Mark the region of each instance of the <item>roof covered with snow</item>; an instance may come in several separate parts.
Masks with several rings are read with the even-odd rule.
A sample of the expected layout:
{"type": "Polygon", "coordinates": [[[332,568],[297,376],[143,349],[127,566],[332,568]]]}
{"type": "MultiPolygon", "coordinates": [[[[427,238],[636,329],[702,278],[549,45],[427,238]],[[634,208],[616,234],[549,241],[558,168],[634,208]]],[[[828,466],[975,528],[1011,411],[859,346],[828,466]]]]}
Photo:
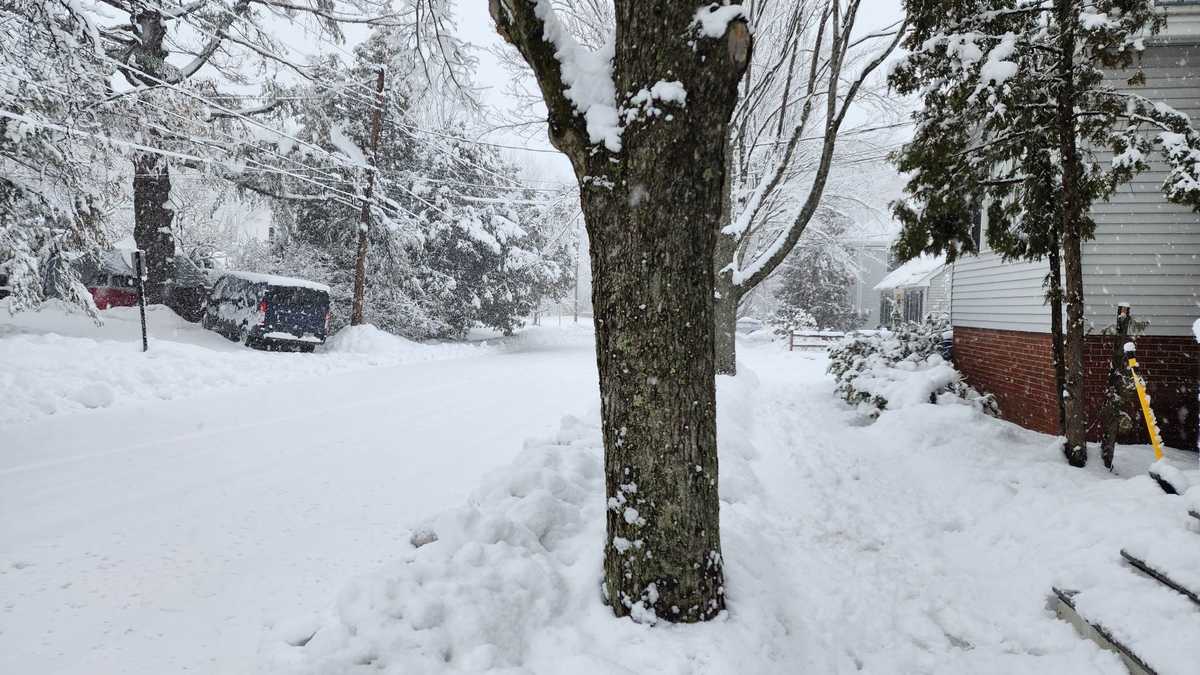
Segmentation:
{"type": "Polygon", "coordinates": [[[275,286],[307,288],[328,293],[331,289],[327,285],[307,280],[281,276],[241,271],[224,271],[225,275],[256,283],[264,283],[275,286]]]}
{"type": "Polygon", "coordinates": [[[903,264],[883,278],[873,289],[883,291],[901,288],[928,287],[930,282],[945,266],[945,255],[933,256],[924,254],[903,264]]]}

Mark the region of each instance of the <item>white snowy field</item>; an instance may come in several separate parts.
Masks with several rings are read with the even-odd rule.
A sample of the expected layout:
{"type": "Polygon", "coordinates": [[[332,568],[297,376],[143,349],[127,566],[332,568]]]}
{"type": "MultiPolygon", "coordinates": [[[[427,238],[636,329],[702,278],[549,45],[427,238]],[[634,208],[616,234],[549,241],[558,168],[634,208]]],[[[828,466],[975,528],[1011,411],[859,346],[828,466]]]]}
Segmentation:
{"type": "MultiPolygon", "coordinates": [[[[613,620],[598,596],[604,501],[594,359],[587,332],[544,328],[492,346],[422,346],[364,333],[315,355],[254,353],[159,315],[151,355],[139,354],[134,332],[115,320],[102,330],[52,314],[10,318],[0,312],[0,401],[16,401],[0,423],[0,671],[19,673],[644,673],[1122,673],[1117,657],[1080,638],[1046,608],[1050,587],[1126,583],[1118,549],[1154,533],[1187,534],[1186,498],[1165,496],[1145,474],[1147,448],[1119,448],[1117,472],[1066,467],[1054,439],[988,418],[963,405],[913,405],[866,422],[834,398],[822,355],[782,352],[774,345],[743,345],[741,376],[719,382],[723,543],[730,610],[723,618],[702,626],[643,625],[613,620]],[[435,531],[439,541],[415,549],[409,539],[416,528],[435,531]]],[[[1185,616],[1167,631],[1170,663],[1191,667],[1199,618],[1185,616]]],[[[1173,456],[1196,479],[1195,454],[1173,456]]]]}
{"type": "Polygon", "coordinates": [[[564,410],[596,406],[596,381],[590,334],[530,335],[500,347],[351,344],[331,354],[281,354],[251,351],[153,311],[151,353],[141,354],[135,312],[112,311],[104,328],[50,311],[12,318],[0,307],[0,672],[18,674],[257,673],[255,653],[267,626],[326,605],[347,580],[407,550],[408,525],[431,513],[461,503],[483,474],[512,460],[525,437],[553,430],[564,410]]]}

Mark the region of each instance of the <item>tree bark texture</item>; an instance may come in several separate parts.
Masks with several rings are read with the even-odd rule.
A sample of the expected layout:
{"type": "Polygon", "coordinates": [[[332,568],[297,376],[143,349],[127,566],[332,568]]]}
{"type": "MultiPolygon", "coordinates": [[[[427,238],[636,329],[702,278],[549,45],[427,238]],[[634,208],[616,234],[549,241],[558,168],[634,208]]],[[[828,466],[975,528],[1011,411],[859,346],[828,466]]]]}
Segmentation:
{"type": "MultiPolygon", "coordinates": [[[[171,189],[169,163],[165,157],[152,153],[137,153],[134,158],[134,235],[138,248],[143,251],[146,267],[145,295],[147,303],[153,304],[166,302],[166,284],[174,278],[175,243],[172,228],[174,213],[168,206],[171,189]]],[[[161,13],[152,9],[144,9],[132,17],[139,30],[139,42],[133,53],[133,60],[138,70],[132,81],[155,85],[170,79],[163,71],[166,55],[163,45],[166,34],[166,27],[161,13]]]]}
{"type": "Polygon", "coordinates": [[[1087,460],[1086,437],[1086,414],[1084,392],[1084,334],[1082,262],[1081,256],[1083,205],[1081,190],[1082,168],[1078,154],[1074,110],[1077,98],[1074,77],[1074,59],[1076,46],[1073,4],[1070,0],[1055,0],[1056,23],[1060,32],[1058,41],[1059,57],[1056,99],[1056,112],[1060,159],[1062,163],[1062,233],[1064,277],[1064,298],[1067,309],[1067,321],[1064,346],[1065,392],[1064,410],[1066,439],[1064,453],[1071,466],[1084,467],[1087,460]]]}
{"type": "Polygon", "coordinates": [[[1062,270],[1059,237],[1055,233],[1048,256],[1050,269],[1048,276],[1049,295],[1051,314],[1051,347],[1052,363],[1055,373],[1056,397],[1059,419],[1059,429],[1061,433],[1066,429],[1065,400],[1064,394],[1065,386],[1064,347],[1062,292],[1062,270]]]}
{"type": "Polygon", "coordinates": [[[174,278],[175,260],[175,244],[172,232],[173,211],[168,206],[171,188],[169,166],[166,159],[157,154],[139,153],[134,156],[134,212],[135,220],[134,235],[138,248],[145,252],[146,270],[145,292],[147,304],[162,304],[165,300],[165,285],[174,278]]]}
{"type": "Polygon", "coordinates": [[[717,375],[737,375],[736,339],[737,310],[742,296],[741,289],[733,283],[733,267],[738,245],[737,237],[722,232],[723,228],[732,223],[734,198],[732,172],[729,168],[733,159],[733,145],[731,135],[727,133],[725,141],[725,154],[727,163],[722,190],[722,215],[717,224],[716,239],[713,258],[715,281],[713,300],[715,366],[717,375]]]}
{"type": "Polygon", "coordinates": [[[713,330],[714,248],[722,212],[727,125],[737,97],[736,85],[749,60],[750,36],[745,22],[733,21],[721,39],[703,38],[692,24],[698,5],[690,0],[617,0],[614,78],[619,106],[628,96],[663,80],[681,82],[687,92],[686,106],[661,102],[664,114],[626,120],[619,153],[589,142],[586,124],[566,97],[554,46],[544,40],[544,24],[528,0],[492,0],[492,15],[502,36],[519,49],[534,70],[549,110],[551,141],[570,158],[581,187],[581,203],[589,236],[605,459],[607,514],[603,590],[615,614],[645,621],[695,622],[714,618],[725,606],[723,565],[720,551],[713,330]]]}
{"type": "MultiPolygon", "coordinates": [[[[713,302],[715,362],[717,375],[736,375],[737,367],[736,335],[738,307],[740,303],[741,293],[738,288],[731,283],[731,271],[717,272],[713,302]]],[[[724,235],[718,235],[716,260],[721,260],[725,258],[719,250],[726,244],[733,245],[732,238],[724,235]]]]}
{"type": "Polygon", "coordinates": [[[1112,355],[1105,394],[1104,407],[1102,411],[1103,434],[1101,444],[1101,456],[1105,467],[1112,471],[1117,436],[1120,431],[1122,414],[1128,385],[1126,378],[1126,360],[1123,346],[1128,339],[1131,316],[1127,311],[1118,316],[1115,326],[1112,355]]]}

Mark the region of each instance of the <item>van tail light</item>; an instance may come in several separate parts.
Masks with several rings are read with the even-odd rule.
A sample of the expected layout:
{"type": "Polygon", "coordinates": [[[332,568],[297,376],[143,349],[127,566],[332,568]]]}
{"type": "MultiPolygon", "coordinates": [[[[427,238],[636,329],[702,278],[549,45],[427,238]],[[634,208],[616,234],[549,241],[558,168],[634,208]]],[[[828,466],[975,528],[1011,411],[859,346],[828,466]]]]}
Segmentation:
{"type": "Polygon", "coordinates": [[[262,299],[258,305],[259,323],[265,323],[266,317],[268,310],[268,303],[266,299],[262,299]]]}
{"type": "Polygon", "coordinates": [[[327,310],[324,323],[325,328],[325,332],[327,335],[330,329],[331,321],[331,310],[327,310]]]}

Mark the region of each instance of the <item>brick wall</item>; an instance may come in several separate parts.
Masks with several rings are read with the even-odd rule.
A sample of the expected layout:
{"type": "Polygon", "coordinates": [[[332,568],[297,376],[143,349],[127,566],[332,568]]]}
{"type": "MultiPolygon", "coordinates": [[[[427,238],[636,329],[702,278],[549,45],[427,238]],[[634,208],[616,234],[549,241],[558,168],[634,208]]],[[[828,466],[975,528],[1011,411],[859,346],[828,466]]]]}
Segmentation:
{"type": "MultiPolygon", "coordinates": [[[[1058,416],[1049,334],[961,327],[954,328],[954,357],[956,364],[972,385],[997,397],[1003,418],[1030,429],[1053,434],[1059,433],[1058,416]]],[[[1146,381],[1164,441],[1174,447],[1195,449],[1197,444],[1198,409],[1197,394],[1200,389],[1200,347],[1189,337],[1142,336],[1137,340],[1140,371],[1146,381]]],[[[1085,393],[1089,402],[1089,439],[1098,441],[1101,430],[1099,411],[1115,338],[1089,335],[1085,340],[1085,393]]],[[[1128,410],[1134,417],[1134,428],[1120,440],[1127,443],[1148,443],[1147,436],[1139,408],[1134,400],[1128,410]]]]}
{"type": "Polygon", "coordinates": [[[955,326],[953,352],[955,363],[973,386],[997,398],[1003,418],[1030,429],[1052,434],[1058,434],[1058,416],[1054,374],[1052,365],[1050,336],[1046,334],[960,327],[955,326]]]}

